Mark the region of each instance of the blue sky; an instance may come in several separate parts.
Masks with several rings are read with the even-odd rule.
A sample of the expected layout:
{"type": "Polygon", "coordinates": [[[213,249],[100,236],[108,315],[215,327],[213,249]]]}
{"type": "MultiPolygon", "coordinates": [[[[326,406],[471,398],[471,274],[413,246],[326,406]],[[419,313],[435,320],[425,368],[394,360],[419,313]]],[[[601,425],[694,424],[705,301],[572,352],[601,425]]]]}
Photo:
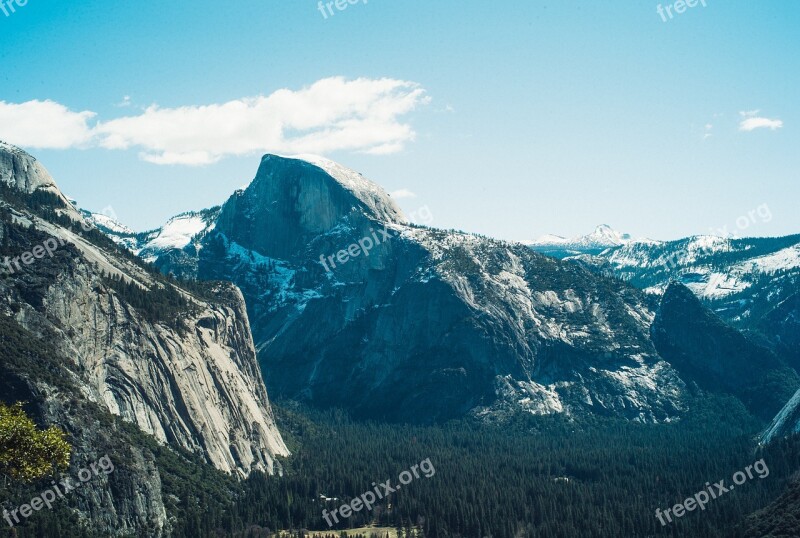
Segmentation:
{"type": "Polygon", "coordinates": [[[398,200],[407,213],[428,205],[437,225],[509,239],[530,239],[546,233],[577,236],[604,222],[636,236],[670,239],[734,226],[738,218],[767,203],[773,219],[753,223],[742,235],[782,235],[800,232],[800,154],[798,84],[800,77],[800,3],[707,0],[665,21],[657,13],[658,2],[424,1],[370,0],[323,17],[315,0],[211,2],[134,2],[30,0],[7,17],[0,10],[0,138],[26,147],[47,166],[65,193],[95,212],[111,205],[121,221],[139,230],[155,227],[177,212],[216,205],[253,177],[262,153],[317,152],[360,171],[390,191],[409,190],[416,196],[398,200]]]}

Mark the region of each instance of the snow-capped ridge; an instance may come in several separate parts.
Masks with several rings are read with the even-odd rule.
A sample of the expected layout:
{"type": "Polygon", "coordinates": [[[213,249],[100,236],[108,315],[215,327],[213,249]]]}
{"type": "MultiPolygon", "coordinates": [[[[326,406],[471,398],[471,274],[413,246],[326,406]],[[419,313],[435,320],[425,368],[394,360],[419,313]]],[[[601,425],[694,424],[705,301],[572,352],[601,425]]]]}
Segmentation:
{"type": "Polygon", "coordinates": [[[533,241],[523,241],[522,243],[535,250],[548,254],[552,254],[558,257],[571,256],[585,254],[598,254],[605,250],[640,242],[653,242],[647,239],[637,239],[626,233],[620,233],[607,224],[602,224],[597,226],[592,233],[586,235],[568,238],[552,234],[546,234],[533,241]]]}
{"type": "Polygon", "coordinates": [[[605,224],[598,225],[594,232],[587,237],[594,239],[599,243],[604,243],[612,246],[624,244],[631,241],[632,239],[631,235],[626,233],[620,233],[609,226],[605,224]]]}
{"type": "Polygon", "coordinates": [[[105,232],[117,235],[124,235],[128,236],[135,235],[135,231],[129,227],[123,224],[111,216],[99,213],[90,212],[82,209],[81,212],[86,219],[105,232]]]}
{"type": "Polygon", "coordinates": [[[198,214],[187,213],[170,219],[158,232],[155,238],[148,242],[146,246],[163,250],[172,249],[182,249],[190,243],[193,237],[208,228],[208,223],[198,214]]]}

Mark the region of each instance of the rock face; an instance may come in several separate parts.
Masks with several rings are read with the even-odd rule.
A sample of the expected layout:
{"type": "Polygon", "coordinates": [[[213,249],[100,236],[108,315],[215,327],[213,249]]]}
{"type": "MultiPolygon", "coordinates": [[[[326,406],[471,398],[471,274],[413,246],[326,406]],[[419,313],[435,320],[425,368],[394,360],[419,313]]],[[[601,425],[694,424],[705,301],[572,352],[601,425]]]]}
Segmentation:
{"type": "Polygon", "coordinates": [[[269,155],[264,159],[255,179],[246,190],[237,192],[225,203],[217,220],[217,229],[231,241],[276,259],[288,259],[302,252],[308,242],[329,231],[345,219],[358,215],[389,223],[398,223],[402,216],[389,197],[376,186],[356,173],[332,162],[320,159],[314,164],[301,160],[286,159],[269,155]],[[264,201],[269,201],[269,206],[264,206],[264,201]]]}
{"type": "MultiPolygon", "coordinates": [[[[289,454],[276,427],[256,357],[244,301],[239,290],[229,284],[208,284],[202,293],[183,289],[124,253],[97,231],[81,232],[82,217],[63,197],[45,170],[29,157],[0,149],[0,174],[6,186],[0,204],[3,219],[0,228],[3,260],[12,259],[50,241],[54,255],[39,257],[29,264],[10,261],[0,282],[0,313],[13,319],[24,329],[51,342],[62,356],[70,358],[69,371],[84,397],[110,412],[132,423],[161,442],[193,452],[224,472],[245,476],[255,470],[274,472],[275,457],[289,454]],[[52,195],[42,197],[42,189],[52,195]]],[[[48,388],[31,379],[35,392],[46,393],[48,388]]],[[[146,491],[142,503],[158,502],[146,491]]],[[[55,408],[52,417],[65,416],[55,408]]]]}
{"type": "MultiPolygon", "coordinates": [[[[78,509],[78,513],[87,519],[91,528],[104,536],[129,536],[135,534],[160,537],[169,534],[170,525],[162,490],[161,476],[152,452],[132,438],[129,432],[121,428],[121,421],[111,420],[106,410],[88,400],[82,391],[80,381],[71,369],[75,365],[51,344],[57,337],[40,340],[3,312],[0,316],[0,396],[4,403],[27,402],[26,410],[39,424],[48,425],[56,424],[66,432],[73,450],[72,467],[66,475],[73,476],[81,469],[107,455],[115,468],[111,474],[100,474],[66,497],[56,510],[78,509]]],[[[3,503],[12,506],[17,502],[3,503]]],[[[55,533],[44,532],[50,537],[55,533]]],[[[63,510],[57,517],[65,515],[63,510]]]]}
{"type": "Polygon", "coordinates": [[[57,209],[58,213],[68,215],[75,219],[79,219],[79,213],[64,196],[49,173],[39,161],[21,149],[7,143],[0,141],[0,181],[20,192],[26,194],[32,194],[38,192],[46,192],[51,193],[57,197],[63,202],[63,206],[57,209]]]}
{"type": "Polygon", "coordinates": [[[761,441],[764,445],[773,441],[793,434],[800,433],[800,391],[798,391],[775,417],[770,425],[762,435],[761,441]]]}
{"type": "Polygon", "coordinates": [[[148,321],[113,293],[94,290],[98,283],[90,271],[77,270],[70,279],[49,287],[42,299],[51,320],[70,330],[62,332],[65,354],[74,357],[88,384],[111,412],[132,422],[160,441],[201,453],[217,468],[226,472],[247,475],[252,469],[273,472],[273,455],[286,455],[287,451],[275,426],[264,386],[258,369],[243,300],[236,289],[219,289],[216,293],[227,293],[232,299],[226,304],[200,303],[198,311],[184,319],[187,328],[183,332],[148,321]]]}
{"type": "Polygon", "coordinates": [[[244,291],[258,348],[270,391],[323,406],[344,406],[365,417],[430,423],[468,414],[491,416],[519,408],[542,414],[590,412],[646,421],[665,421],[678,417],[684,408],[685,386],[672,367],[659,357],[650,341],[649,328],[654,315],[645,297],[628,286],[534,252],[522,245],[409,225],[382,189],[357,173],[320,158],[285,158],[267,155],[250,187],[233,195],[220,209],[218,218],[184,248],[164,251],[155,264],[184,276],[233,281],[244,291]],[[347,259],[338,252],[350,249],[347,259]]]}
{"type": "Polygon", "coordinates": [[[661,355],[678,369],[683,379],[695,383],[702,389],[714,392],[726,392],[738,396],[752,413],[767,420],[771,419],[796,390],[800,380],[794,370],[788,367],[770,350],[760,346],[726,324],[717,316],[702,305],[689,289],[679,283],[673,283],[666,289],[652,329],[654,342],[661,355]]]}

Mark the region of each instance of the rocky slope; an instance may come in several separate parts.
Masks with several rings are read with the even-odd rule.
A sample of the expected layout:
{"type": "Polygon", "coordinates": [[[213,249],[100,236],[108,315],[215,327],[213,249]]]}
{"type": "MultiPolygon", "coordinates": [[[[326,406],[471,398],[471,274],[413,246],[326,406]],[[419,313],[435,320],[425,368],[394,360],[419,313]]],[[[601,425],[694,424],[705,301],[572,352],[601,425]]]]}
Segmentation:
{"type": "Polygon", "coordinates": [[[635,242],[609,248],[598,254],[582,254],[566,258],[593,270],[615,276],[651,293],[662,294],[671,281],[679,281],[689,288],[708,306],[727,321],[742,329],[761,332],[799,369],[800,363],[796,358],[800,351],[797,341],[778,331],[774,331],[776,316],[789,314],[787,305],[779,306],[791,297],[800,293],[800,234],[777,238],[754,238],[738,239],[713,236],[699,236],[670,242],[635,242]]]}
{"type": "MultiPolygon", "coordinates": [[[[227,284],[208,285],[202,292],[184,290],[123,252],[84,222],[80,214],[68,204],[43,167],[25,153],[0,148],[0,196],[2,260],[7,261],[0,284],[0,312],[28,332],[50,342],[61,356],[69,358],[69,377],[89,402],[131,423],[163,443],[188,450],[224,472],[244,476],[255,470],[274,471],[275,458],[288,453],[275,424],[256,357],[243,298],[236,288],[227,284]],[[27,265],[25,253],[33,253],[27,265]]],[[[20,374],[32,393],[57,398],[48,404],[50,418],[66,417],[52,386],[35,376],[20,374]]],[[[158,502],[148,492],[140,502],[158,502]]]]}
{"type": "Polygon", "coordinates": [[[761,442],[765,444],[790,435],[800,433],[800,391],[798,391],[778,413],[773,420],[770,425],[761,436],[761,442]]]}
{"type": "Polygon", "coordinates": [[[21,193],[29,195],[45,193],[51,194],[61,202],[56,209],[57,214],[68,216],[76,220],[80,219],[79,213],[61,192],[53,179],[41,163],[32,156],[19,148],[4,142],[0,141],[0,182],[21,193]]]}
{"type": "Polygon", "coordinates": [[[593,413],[646,421],[667,421],[680,417],[686,408],[687,387],[677,370],[660,356],[649,334],[658,302],[618,280],[604,277],[577,265],[535,253],[524,245],[410,225],[380,187],[352,171],[318,157],[285,158],[267,154],[250,186],[233,194],[208,224],[183,247],[163,249],[156,257],[156,266],[184,277],[233,281],[244,291],[255,339],[271,391],[326,407],[339,405],[367,417],[430,423],[470,413],[490,417],[521,409],[536,413],[593,413]]]}
{"type": "Polygon", "coordinates": [[[661,355],[680,372],[682,378],[708,391],[729,393],[738,396],[753,414],[769,421],[792,395],[800,383],[798,375],[770,350],[759,345],[728,325],[711,311],[705,308],[689,289],[677,283],[672,283],[665,292],[652,328],[653,340],[661,355]]]}
{"type": "MultiPolygon", "coordinates": [[[[762,332],[776,335],[777,341],[777,348],[789,357],[790,363],[796,366],[800,364],[800,295],[796,294],[780,304],[762,319],[762,332]]],[[[800,391],[794,395],[777,415],[762,436],[761,443],[767,443],[794,434],[800,433],[800,391]]]]}

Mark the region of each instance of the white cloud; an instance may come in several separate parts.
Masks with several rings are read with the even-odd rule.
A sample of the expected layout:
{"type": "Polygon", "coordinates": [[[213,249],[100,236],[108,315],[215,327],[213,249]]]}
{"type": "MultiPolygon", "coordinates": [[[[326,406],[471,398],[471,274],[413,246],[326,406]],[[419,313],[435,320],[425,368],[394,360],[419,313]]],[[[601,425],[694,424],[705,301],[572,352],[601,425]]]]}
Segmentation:
{"type": "Polygon", "coordinates": [[[772,119],[760,117],[747,117],[746,119],[742,120],[739,126],[739,130],[742,131],[749,132],[761,128],[767,128],[771,130],[775,130],[783,127],[783,121],[778,119],[772,119]]]}
{"type": "Polygon", "coordinates": [[[739,125],[739,130],[742,131],[749,132],[761,128],[769,128],[767,129],[775,130],[783,127],[783,121],[778,119],[772,119],[761,117],[759,115],[761,109],[754,109],[756,110],[744,111],[740,111],[739,114],[742,119],[739,125]]]}
{"type": "Polygon", "coordinates": [[[390,193],[390,196],[395,199],[415,198],[417,195],[413,192],[407,189],[399,189],[401,190],[394,191],[390,193]]]}
{"type": "Polygon", "coordinates": [[[416,132],[400,118],[431,100],[417,83],[386,78],[345,80],[342,76],[320,80],[300,90],[281,89],[267,96],[248,97],[217,104],[164,108],[154,105],[137,114],[99,122],[90,128],[86,122],[96,115],[91,112],[76,113],[53,101],[37,102],[35,107],[0,103],[0,137],[20,146],[63,148],[91,145],[113,150],[139,149],[141,159],[156,164],[207,165],[226,157],[262,152],[289,154],[315,153],[322,154],[343,150],[381,155],[398,152],[415,139],[416,132]],[[14,113],[4,113],[3,105],[14,113]],[[52,128],[54,119],[58,128],[52,128]]]}
{"type": "Polygon", "coordinates": [[[43,101],[34,100],[17,104],[0,101],[0,139],[22,147],[41,149],[65,149],[87,145],[92,139],[92,130],[88,123],[96,114],[90,111],[74,112],[60,104],[49,100],[43,101]]]}
{"type": "Polygon", "coordinates": [[[209,164],[226,156],[265,152],[292,154],[322,154],[342,150],[380,154],[397,152],[416,137],[410,125],[401,122],[399,117],[428,102],[424,90],[414,83],[390,79],[358,79],[349,81],[339,77],[321,80],[298,91],[283,89],[269,95],[234,100],[219,104],[170,108],[149,107],[141,114],[99,123],[96,128],[101,146],[111,149],[141,148],[143,159],[159,164],[209,164]]]}

